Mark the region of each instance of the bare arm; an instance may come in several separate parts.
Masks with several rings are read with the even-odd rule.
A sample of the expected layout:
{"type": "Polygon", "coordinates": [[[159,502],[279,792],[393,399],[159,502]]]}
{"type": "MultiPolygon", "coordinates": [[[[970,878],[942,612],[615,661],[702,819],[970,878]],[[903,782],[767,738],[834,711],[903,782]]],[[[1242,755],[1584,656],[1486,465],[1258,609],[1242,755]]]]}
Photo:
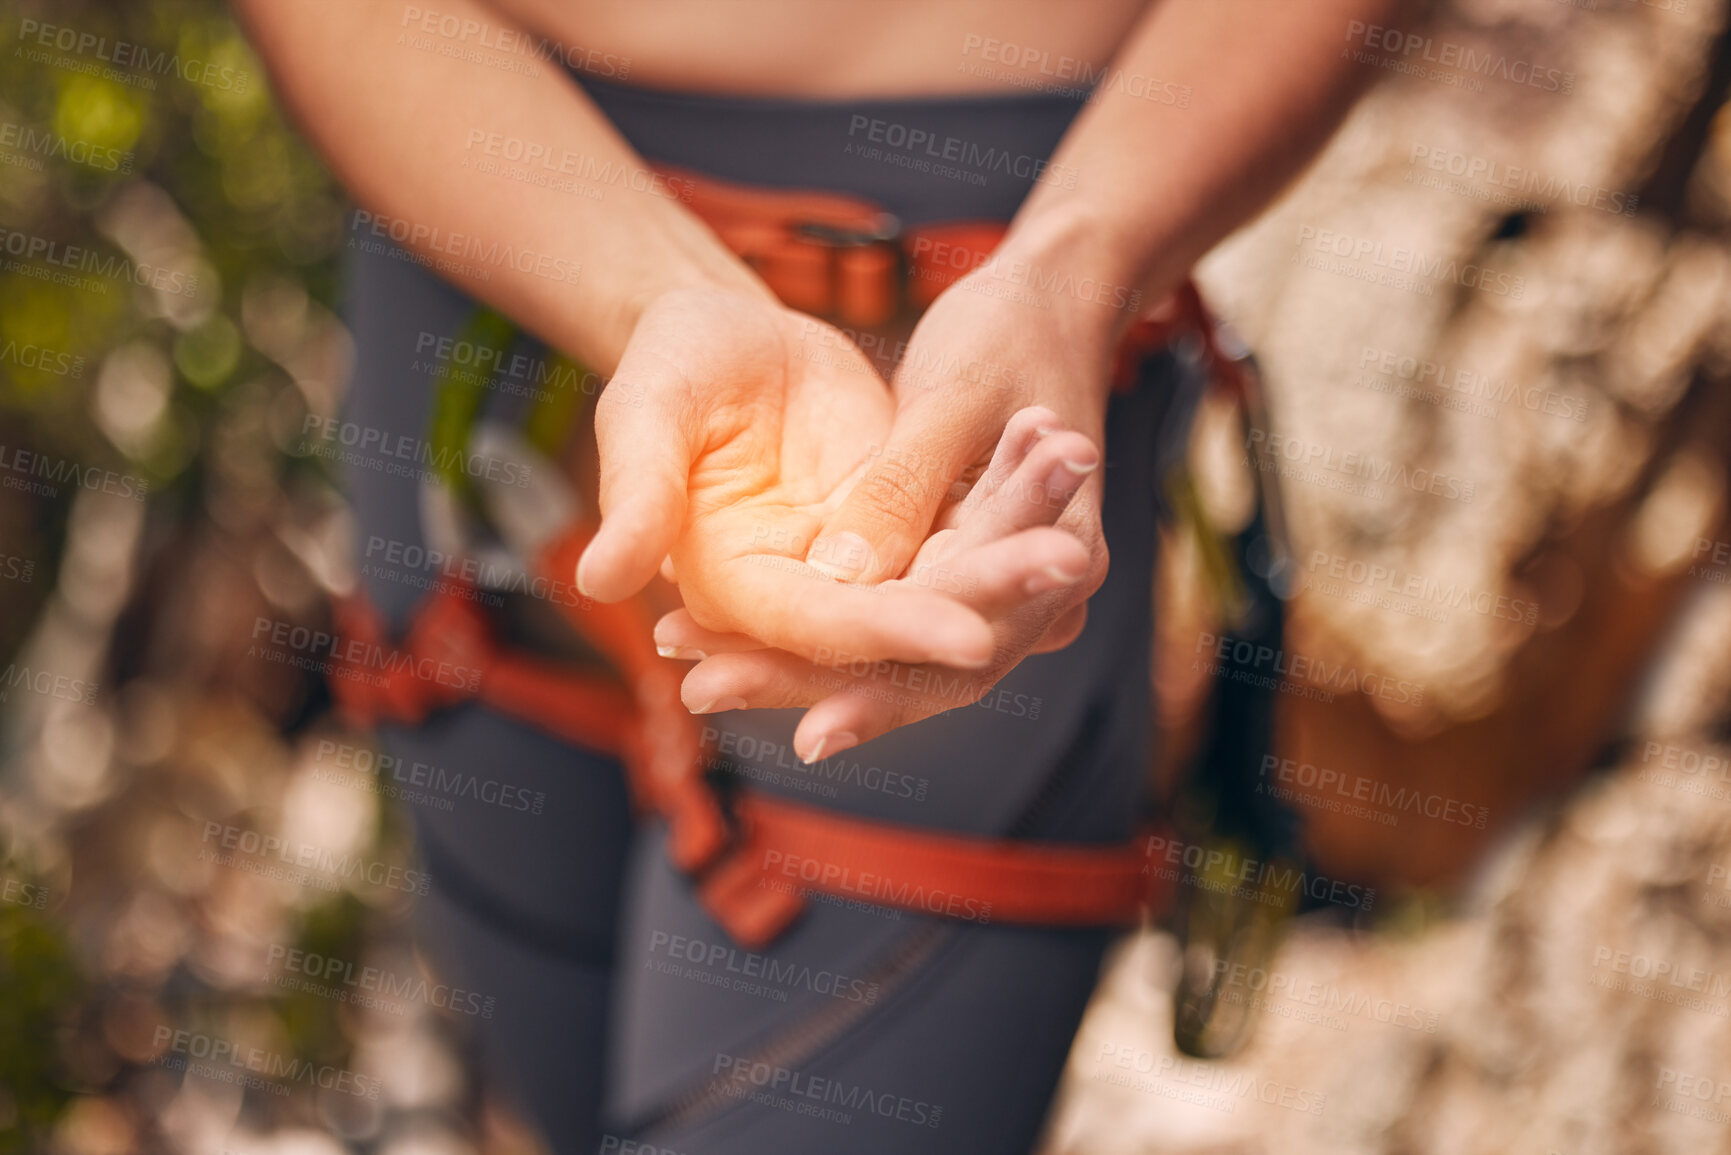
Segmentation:
{"type": "MultiPolygon", "coordinates": [[[[1326,142],[1375,73],[1345,55],[1353,22],[1377,22],[1397,6],[1398,0],[1157,0],[1133,31],[1098,90],[1053,157],[1053,168],[1077,174],[1072,188],[1053,181],[1040,184],[1022,207],[1002,251],[1007,256],[1145,289],[1143,301],[1157,300],[1221,239],[1266,206],[1326,142]]],[[[1123,311],[1085,310],[1109,347],[1132,318],[1123,311]]]]}
{"type": "MultiPolygon", "coordinates": [[[[555,62],[538,61],[534,77],[418,49],[402,41],[418,34],[403,5],[367,0],[233,0],[253,43],[265,59],[279,95],[355,199],[408,237],[405,246],[444,260],[440,271],[457,285],[608,376],[612,373],[642,310],[659,295],[683,287],[717,286],[768,296],[758,279],[672,196],[610,184],[599,201],[483,173],[463,164],[486,155],[473,139],[476,132],[508,133],[579,169],[648,167],[555,62]],[[516,255],[510,260],[484,260],[506,250],[516,255]]],[[[439,14],[512,29],[510,18],[476,0],[447,0],[439,14]]]]}

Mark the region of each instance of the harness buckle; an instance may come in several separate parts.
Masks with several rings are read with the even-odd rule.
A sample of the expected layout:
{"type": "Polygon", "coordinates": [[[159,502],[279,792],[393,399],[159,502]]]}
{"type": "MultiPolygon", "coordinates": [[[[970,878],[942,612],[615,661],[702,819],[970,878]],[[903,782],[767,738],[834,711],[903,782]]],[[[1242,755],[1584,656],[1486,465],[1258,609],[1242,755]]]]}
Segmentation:
{"type": "Polygon", "coordinates": [[[787,232],[794,238],[822,252],[829,307],[822,310],[842,322],[861,327],[873,327],[885,323],[901,311],[906,302],[906,270],[902,245],[903,227],[899,218],[889,213],[879,213],[865,226],[839,225],[831,222],[807,219],[790,221],[787,232]]]}

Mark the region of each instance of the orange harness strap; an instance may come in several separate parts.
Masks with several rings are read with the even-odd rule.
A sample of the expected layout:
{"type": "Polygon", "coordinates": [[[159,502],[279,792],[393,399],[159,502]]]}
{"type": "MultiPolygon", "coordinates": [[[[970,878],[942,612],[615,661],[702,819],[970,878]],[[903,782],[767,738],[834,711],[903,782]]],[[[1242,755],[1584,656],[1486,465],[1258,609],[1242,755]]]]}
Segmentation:
{"type": "Polygon", "coordinates": [[[337,638],[329,687],[339,707],[352,722],[367,728],[382,722],[418,724],[431,713],[469,700],[480,701],[509,716],[535,725],[568,742],[611,753],[624,745],[631,719],[632,701],[623,689],[609,680],[571,671],[555,663],[500,651],[493,641],[487,620],[475,603],[458,591],[440,590],[421,604],[403,644],[392,647],[378,612],[361,595],[336,600],[332,611],[337,638]],[[443,674],[423,676],[428,661],[443,674]]]}
{"type": "Polygon", "coordinates": [[[1041,843],[928,832],[850,817],[752,793],[738,800],[733,812],[740,831],[728,855],[700,881],[699,896],[740,944],[754,949],[770,943],[801,912],[806,892],[971,921],[1054,926],[1105,926],[1133,924],[1147,911],[1159,912],[1166,907],[1172,886],[1147,856],[1148,837],[1106,846],[1041,843]]]}

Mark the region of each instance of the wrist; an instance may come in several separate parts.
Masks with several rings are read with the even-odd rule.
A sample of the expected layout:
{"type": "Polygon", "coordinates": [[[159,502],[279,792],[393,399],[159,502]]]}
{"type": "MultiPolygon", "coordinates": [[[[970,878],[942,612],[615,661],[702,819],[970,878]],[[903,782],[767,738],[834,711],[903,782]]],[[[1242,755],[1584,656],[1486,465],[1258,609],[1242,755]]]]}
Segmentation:
{"type": "Polygon", "coordinates": [[[1030,295],[1027,303],[1040,312],[1043,321],[1056,326],[1071,347],[1095,363],[1109,363],[1127,327],[1154,303],[1146,294],[1144,271],[1114,239],[1108,223],[1078,204],[1063,204],[1018,217],[985,270],[1025,288],[1030,295]]]}
{"type": "Polygon", "coordinates": [[[760,298],[770,304],[778,303],[773,293],[746,264],[725,248],[705,226],[684,214],[638,231],[640,259],[629,270],[621,270],[601,321],[599,370],[610,377],[646,310],[658,300],[677,290],[707,289],[760,298]]]}

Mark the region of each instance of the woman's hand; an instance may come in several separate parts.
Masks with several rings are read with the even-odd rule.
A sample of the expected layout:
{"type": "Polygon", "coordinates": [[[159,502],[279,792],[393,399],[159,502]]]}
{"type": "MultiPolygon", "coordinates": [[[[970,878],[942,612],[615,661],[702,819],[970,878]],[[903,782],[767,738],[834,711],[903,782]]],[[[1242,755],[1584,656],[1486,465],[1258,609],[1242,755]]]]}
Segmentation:
{"type": "MultiPolygon", "coordinates": [[[[596,411],[603,523],[578,566],[578,586],[604,602],[633,596],[669,558],[691,623],[716,635],[739,634],[808,660],[841,650],[869,661],[935,662],[966,670],[993,664],[1000,639],[983,608],[916,581],[875,588],[837,582],[825,571],[853,560],[813,546],[813,539],[889,437],[895,408],[890,392],[862,354],[831,329],[762,297],[719,289],[680,289],[646,307],[596,411]]],[[[992,580],[1021,590],[1043,562],[1032,554],[999,558],[992,580]]]]}
{"type": "MultiPolygon", "coordinates": [[[[1030,405],[1044,406],[1062,427],[1077,431],[1096,446],[1102,445],[1109,380],[1118,335],[1130,319],[1136,295],[1090,283],[1086,294],[1041,293],[1026,287],[1028,265],[1002,252],[999,258],[968,275],[940,296],[916,327],[893,381],[898,410],[886,446],[837,510],[827,518],[807,560],[841,579],[872,582],[904,574],[935,527],[949,525],[957,497],[997,446],[1012,415],[1030,405]]],[[[1046,649],[1060,648],[1081,633],[1087,599],[1105,579],[1109,557],[1099,517],[1103,478],[1090,475],[1056,524],[1078,538],[1090,552],[1087,573],[1061,598],[1032,599],[1020,612],[1023,626],[1016,631],[1046,649]]]]}
{"type": "Polygon", "coordinates": [[[1078,432],[1062,430],[1056,413],[1036,406],[1019,412],[1008,424],[989,468],[947,519],[951,524],[925,540],[904,576],[868,589],[882,599],[909,588],[940,590],[992,621],[996,642],[993,659],[976,672],[941,663],[910,665],[877,660],[840,647],[821,652],[812,660],[763,646],[750,637],[705,629],[684,609],[666,615],[656,626],[656,640],[666,653],[703,659],[687,676],[681,695],[696,713],[722,709],[811,707],[795,733],[794,748],[801,758],[813,762],[904,725],[975,702],[1028,653],[1039,648],[1049,620],[1061,616],[1092,567],[1090,552],[1074,535],[1053,527],[1101,463],[1097,449],[1078,432]]]}

